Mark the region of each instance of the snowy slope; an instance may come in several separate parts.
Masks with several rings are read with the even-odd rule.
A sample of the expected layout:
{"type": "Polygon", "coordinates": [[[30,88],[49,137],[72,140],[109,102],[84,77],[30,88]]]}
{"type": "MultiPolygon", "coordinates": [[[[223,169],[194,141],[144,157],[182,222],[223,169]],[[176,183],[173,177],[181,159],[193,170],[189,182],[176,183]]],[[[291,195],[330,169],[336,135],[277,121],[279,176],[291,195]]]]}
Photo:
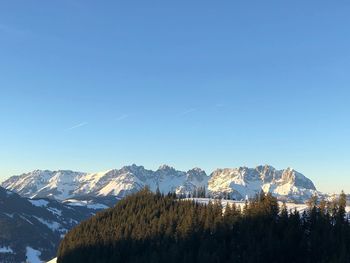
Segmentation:
{"type": "Polygon", "coordinates": [[[2,183],[2,186],[16,192],[25,197],[36,198],[47,197],[62,200],[84,196],[103,196],[112,195],[122,197],[128,194],[133,193],[147,186],[154,191],[158,188],[163,192],[174,191],[178,193],[189,193],[193,191],[198,187],[207,185],[208,177],[205,172],[197,168],[186,172],[178,171],[171,167],[167,166],[162,166],[156,171],[147,170],[142,166],[131,165],[118,169],[89,174],[70,171],[61,171],[53,172],[36,170],[34,172],[12,177],[2,183]]]}
{"type": "Polygon", "coordinates": [[[312,181],[307,178],[293,169],[278,170],[268,165],[251,168],[243,167],[228,169],[219,169],[215,171],[209,176],[202,170],[198,168],[193,169],[186,172],[177,170],[166,165],[161,166],[158,170],[154,171],[145,169],[143,166],[131,165],[119,169],[115,169],[91,174],[63,170],[54,172],[37,170],[29,173],[18,176],[14,176],[3,182],[2,186],[19,194],[25,197],[34,197],[38,198],[47,197],[59,200],[72,199],[79,197],[90,196],[96,197],[111,196],[115,196],[121,198],[129,194],[137,191],[146,186],[155,191],[158,187],[161,192],[166,193],[170,191],[174,191],[179,194],[186,194],[191,193],[199,187],[206,187],[210,194],[214,196],[228,195],[238,200],[243,200],[249,197],[253,197],[261,191],[270,192],[282,200],[287,200],[297,202],[303,202],[313,195],[318,193],[312,181]]]}
{"type": "Polygon", "coordinates": [[[1,186],[5,188],[20,194],[24,197],[33,198],[49,198],[51,197],[60,200],[68,198],[71,195],[72,191],[78,187],[78,179],[85,174],[83,173],[70,171],[68,170],[51,171],[45,170],[35,170],[35,171],[18,176],[14,176],[3,182],[1,186]]]}
{"type": "MultiPolygon", "coordinates": [[[[306,210],[307,210],[307,205],[305,204],[299,204],[287,202],[286,204],[285,202],[288,211],[292,211],[296,210],[302,213],[306,210]]],[[[246,203],[245,201],[239,201],[220,199],[221,203],[224,210],[228,204],[230,205],[235,204],[235,206],[240,208],[242,211],[246,203]]],[[[199,203],[203,204],[207,204],[210,202],[214,202],[218,199],[204,198],[189,198],[186,200],[192,200],[199,203]]],[[[350,213],[350,206],[347,206],[346,209],[346,211],[349,215],[350,213]]],[[[282,207],[283,203],[284,202],[278,202],[280,207],[282,207]]]]}
{"type": "MultiPolygon", "coordinates": [[[[230,205],[235,204],[235,206],[240,208],[242,211],[246,203],[245,201],[239,201],[220,199],[222,200],[220,200],[224,210],[228,204],[230,205]]],[[[286,203],[287,209],[289,211],[294,211],[295,209],[301,213],[307,209],[307,205],[306,204],[286,203]]],[[[188,198],[188,200],[192,200],[199,203],[203,204],[207,204],[210,202],[214,202],[218,199],[202,198],[188,198]]],[[[283,202],[279,202],[280,208],[283,204],[283,202]]]]}
{"type": "Polygon", "coordinates": [[[22,197],[1,187],[0,188],[0,224],[1,228],[0,235],[0,262],[7,262],[11,263],[24,262],[34,263],[41,259],[51,259],[56,253],[59,242],[67,232],[81,221],[90,217],[98,211],[92,208],[90,209],[85,206],[81,207],[64,204],[55,200],[45,199],[30,199],[22,197]]]}
{"type": "Polygon", "coordinates": [[[282,170],[277,170],[271,166],[266,165],[253,168],[242,167],[231,169],[219,169],[213,172],[208,184],[208,190],[215,196],[219,196],[224,193],[228,194],[235,199],[240,200],[253,197],[262,191],[271,193],[280,199],[291,200],[297,202],[302,202],[308,199],[313,195],[318,193],[312,181],[307,178],[293,169],[289,168],[282,170]]]}

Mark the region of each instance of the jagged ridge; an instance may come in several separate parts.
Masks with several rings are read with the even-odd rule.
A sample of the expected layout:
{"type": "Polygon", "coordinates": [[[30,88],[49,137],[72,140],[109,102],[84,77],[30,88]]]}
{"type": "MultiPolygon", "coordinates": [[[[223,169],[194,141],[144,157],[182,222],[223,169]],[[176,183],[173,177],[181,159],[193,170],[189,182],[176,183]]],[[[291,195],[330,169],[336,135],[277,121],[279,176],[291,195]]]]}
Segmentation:
{"type": "Polygon", "coordinates": [[[218,196],[225,194],[239,200],[254,196],[261,191],[270,192],[279,198],[299,202],[303,202],[317,191],[312,181],[293,169],[289,168],[282,170],[277,170],[271,166],[267,165],[254,168],[241,167],[230,169],[218,169],[208,176],[201,168],[195,168],[186,172],[177,170],[165,164],[155,171],[145,169],[143,166],[134,165],[126,166],[120,169],[114,169],[102,172],[94,173],[85,173],[61,170],[62,171],[42,171],[38,170],[18,176],[14,176],[3,182],[2,186],[18,193],[23,196],[33,198],[49,197],[60,200],[82,196],[107,196],[111,195],[121,197],[136,192],[147,185],[153,192],[158,188],[163,192],[174,191],[179,194],[186,194],[191,193],[196,189],[200,187],[205,187],[211,195],[218,196]]]}

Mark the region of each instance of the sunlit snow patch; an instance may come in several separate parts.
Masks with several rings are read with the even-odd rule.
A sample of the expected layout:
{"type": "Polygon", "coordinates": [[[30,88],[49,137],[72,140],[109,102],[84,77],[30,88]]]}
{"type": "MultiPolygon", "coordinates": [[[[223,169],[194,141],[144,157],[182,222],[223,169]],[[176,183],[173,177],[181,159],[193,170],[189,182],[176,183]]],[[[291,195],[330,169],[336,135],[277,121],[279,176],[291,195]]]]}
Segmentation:
{"type": "Polygon", "coordinates": [[[29,200],[30,203],[32,203],[32,205],[39,207],[45,207],[47,206],[49,202],[45,200],[39,199],[41,200],[29,200]]]}
{"type": "Polygon", "coordinates": [[[13,250],[9,247],[0,247],[0,253],[8,253],[13,254],[13,250]]]}
{"type": "Polygon", "coordinates": [[[39,257],[41,256],[41,252],[30,247],[26,247],[26,259],[27,261],[25,262],[32,263],[42,263],[42,262],[39,257]]]}
{"type": "Polygon", "coordinates": [[[105,209],[109,208],[109,207],[103,204],[96,203],[96,204],[90,202],[85,200],[68,199],[64,201],[64,203],[70,206],[76,206],[87,207],[88,209],[92,209],[96,210],[105,209]]]}
{"type": "Polygon", "coordinates": [[[34,216],[39,222],[45,225],[53,231],[59,231],[61,226],[59,223],[54,221],[50,222],[47,221],[41,218],[34,216]]]}

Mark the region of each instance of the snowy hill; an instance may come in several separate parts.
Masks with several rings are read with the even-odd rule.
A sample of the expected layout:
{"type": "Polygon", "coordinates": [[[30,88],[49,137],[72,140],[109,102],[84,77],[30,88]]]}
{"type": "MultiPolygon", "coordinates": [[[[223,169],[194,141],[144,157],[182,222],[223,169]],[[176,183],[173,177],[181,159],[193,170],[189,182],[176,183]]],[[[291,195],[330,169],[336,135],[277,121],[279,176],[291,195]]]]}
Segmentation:
{"type": "Polygon", "coordinates": [[[64,235],[81,221],[90,217],[98,210],[90,209],[85,206],[73,206],[49,199],[30,199],[21,197],[17,194],[0,187],[0,262],[7,262],[11,263],[24,262],[35,263],[41,260],[50,259],[56,254],[57,246],[64,235]]]}
{"type": "Polygon", "coordinates": [[[145,169],[143,166],[131,165],[120,169],[116,169],[95,173],[85,173],[62,170],[63,171],[44,171],[38,170],[18,176],[14,176],[3,182],[2,186],[19,194],[25,197],[34,198],[39,198],[46,197],[61,200],[87,196],[93,197],[114,196],[121,198],[131,193],[136,192],[147,185],[153,192],[158,188],[165,193],[170,191],[174,191],[179,194],[188,194],[201,187],[205,187],[212,196],[217,196],[228,195],[237,200],[243,200],[248,197],[252,197],[261,191],[270,192],[281,200],[299,202],[303,202],[309,198],[314,194],[318,193],[312,181],[293,169],[277,170],[271,166],[266,165],[253,168],[242,167],[230,169],[219,169],[215,171],[209,176],[199,168],[195,168],[186,172],[177,170],[166,165],[161,166],[158,170],[154,171],[145,169]]]}
{"type": "MultiPolygon", "coordinates": [[[[296,210],[301,214],[305,211],[307,211],[308,207],[306,204],[299,204],[287,202],[285,203],[280,201],[278,203],[280,207],[281,208],[283,204],[285,204],[288,211],[292,211],[296,210]]],[[[232,206],[233,204],[238,208],[240,208],[242,212],[246,203],[245,201],[237,201],[231,200],[220,199],[222,206],[224,211],[227,205],[228,205],[232,206]]],[[[203,204],[209,204],[209,202],[214,202],[218,200],[219,199],[205,198],[187,198],[187,200],[192,200],[198,203],[203,204]]],[[[350,217],[350,206],[346,206],[346,212],[350,217]]]]}

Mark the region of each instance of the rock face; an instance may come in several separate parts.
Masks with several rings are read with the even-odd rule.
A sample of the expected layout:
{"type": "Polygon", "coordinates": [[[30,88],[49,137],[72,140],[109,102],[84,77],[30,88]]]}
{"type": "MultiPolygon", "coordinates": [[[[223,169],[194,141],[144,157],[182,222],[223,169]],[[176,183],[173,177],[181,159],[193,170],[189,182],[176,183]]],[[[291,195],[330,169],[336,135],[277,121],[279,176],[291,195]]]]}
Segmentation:
{"type": "Polygon", "coordinates": [[[0,262],[7,262],[11,263],[24,262],[34,255],[42,260],[47,260],[53,257],[56,253],[58,245],[63,236],[73,227],[77,225],[79,222],[88,218],[96,212],[96,209],[90,209],[84,206],[71,206],[54,200],[46,199],[30,199],[22,197],[15,193],[0,187],[0,262]]]}
{"type": "Polygon", "coordinates": [[[84,196],[105,196],[112,195],[120,197],[136,192],[147,185],[153,192],[158,188],[163,192],[167,192],[174,191],[178,193],[192,193],[197,187],[207,186],[208,177],[205,172],[198,168],[193,169],[187,172],[178,171],[171,167],[165,165],[160,167],[157,171],[148,170],[141,166],[132,165],[117,169],[89,174],[70,171],[42,171],[38,170],[18,176],[14,176],[3,182],[2,186],[19,194],[25,197],[32,198],[39,198],[46,197],[61,200],[84,196]]]}
{"type": "Polygon", "coordinates": [[[231,169],[219,169],[213,172],[208,183],[208,190],[215,195],[221,195],[223,192],[238,200],[252,197],[258,194],[262,191],[271,193],[280,199],[298,202],[303,202],[308,199],[313,195],[317,193],[316,189],[312,181],[296,171],[292,169],[288,168],[284,170],[277,170],[271,166],[265,165],[267,166],[259,166],[255,168],[251,168],[243,167],[231,169]]]}
{"type": "Polygon", "coordinates": [[[19,194],[24,197],[33,198],[47,198],[54,197],[55,199],[62,200],[68,198],[73,190],[77,188],[79,184],[78,180],[85,174],[83,173],[70,171],[68,170],[51,171],[45,170],[35,170],[32,172],[26,173],[19,176],[13,176],[1,184],[3,187],[19,194]]]}
{"type": "Polygon", "coordinates": [[[255,196],[261,191],[270,192],[280,199],[284,199],[290,201],[303,202],[317,192],[315,187],[311,180],[295,170],[288,168],[284,170],[277,170],[271,166],[266,165],[253,168],[242,167],[230,169],[219,169],[215,171],[209,176],[199,168],[195,168],[186,172],[177,170],[165,164],[155,171],[145,169],[143,166],[132,165],[118,169],[114,169],[102,172],[88,174],[79,172],[67,171],[42,171],[38,170],[18,176],[14,176],[3,182],[2,186],[19,194],[25,197],[32,198],[39,198],[46,197],[61,200],[80,197],[89,196],[99,197],[104,196],[114,196],[121,198],[129,194],[137,191],[146,186],[154,191],[158,188],[165,193],[172,191],[178,194],[188,194],[201,187],[205,187],[210,194],[214,196],[228,195],[235,199],[240,200],[255,196]]]}

